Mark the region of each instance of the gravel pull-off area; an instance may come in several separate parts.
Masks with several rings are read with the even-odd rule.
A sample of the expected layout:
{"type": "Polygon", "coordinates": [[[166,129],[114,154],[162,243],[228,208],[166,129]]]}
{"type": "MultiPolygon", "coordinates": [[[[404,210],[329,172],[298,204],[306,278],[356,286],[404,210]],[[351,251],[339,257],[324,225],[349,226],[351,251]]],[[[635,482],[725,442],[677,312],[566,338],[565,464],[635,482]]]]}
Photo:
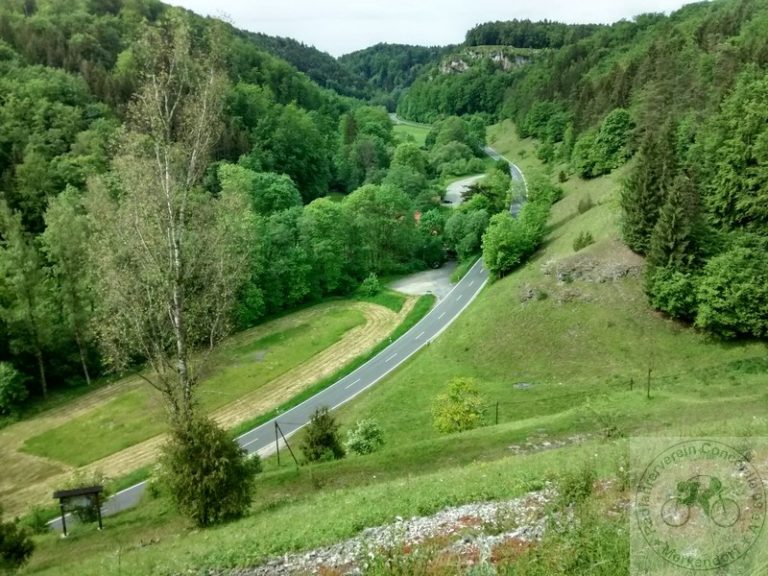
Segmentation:
{"type": "Polygon", "coordinates": [[[489,559],[494,546],[504,541],[515,540],[522,543],[536,541],[542,537],[546,522],[544,506],[554,498],[554,490],[549,487],[544,490],[528,493],[518,498],[506,501],[474,503],[446,509],[432,516],[406,519],[398,518],[392,524],[364,529],[358,536],[332,546],[270,559],[262,566],[217,573],[221,576],[270,576],[302,574],[319,574],[324,570],[333,569],[342,574],[361,575],[366,564],[383,551],[390,549],[405,549],[436,537],[447,537],[450,543],[446,545],[446,550],[477,556],[481,562],[489,559]]]}
{"type": "Polygon", "coordinates": [[[406,294],[418,296],[418,295],[433,294],[440,301],[448,295],[455,285],[451,281],[451,277],[458,263],[454,261],[450,261],[443,264],[440,268],[424,271],[408,275],[393,282],[388,286],[392,289],[406,294]]]}

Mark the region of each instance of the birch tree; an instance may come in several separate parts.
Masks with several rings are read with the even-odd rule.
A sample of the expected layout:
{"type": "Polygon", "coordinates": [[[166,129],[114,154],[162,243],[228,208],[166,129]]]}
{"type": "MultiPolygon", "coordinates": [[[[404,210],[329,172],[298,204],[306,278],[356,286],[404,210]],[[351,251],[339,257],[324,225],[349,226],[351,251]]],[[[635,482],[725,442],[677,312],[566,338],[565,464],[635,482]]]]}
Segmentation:
{"type": "Polygon", "coordinates": [[[220,119],[225,81],[215,59],[194,46],[188,27],[177,15],[175,20],[150,30],[136,51],[144,71],[143,83],[130,105],[129,120],[109,176],[90,182],[89,206],[93,236],[91,255],[96,273],[96,286],[99,308],[97,331],[108,361],[118,369],[137,359],[146,359],[153,371],[144,377],[159,390],[167,403],[172,425],[181,429],[194,418],[194,392],[207,351],[226,335],[236,295],[248,274],[249,248],[253,226],[247,200],[233,190],[213,199],[199,186],[221,129],[220,119]]]}

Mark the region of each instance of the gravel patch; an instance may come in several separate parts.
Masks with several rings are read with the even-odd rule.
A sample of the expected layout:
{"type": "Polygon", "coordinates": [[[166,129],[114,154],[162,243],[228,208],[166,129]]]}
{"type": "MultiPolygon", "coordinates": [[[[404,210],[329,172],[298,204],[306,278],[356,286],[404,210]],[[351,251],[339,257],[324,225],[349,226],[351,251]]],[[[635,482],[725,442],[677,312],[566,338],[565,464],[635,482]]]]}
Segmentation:
{"type": "Polygon", "coordinates": [[[318,574],[327,569],[334,569],[344,574],[359,575],[368,563],[383,551],[395,548],[411,547],[437,537],[447,537],[453,541],[446,546],[446,551],[476,555],[482,562],[490,559],[494,546],[511,539],[521,542],[534,542],[541,539],[546,525],[545,506],[554,499],[555,492],[551,485],[542,490],[528,493],[518,498],[505,501],[481,502],[447,508],[431,516],[414,517],[407,519],[397,517],[395,523],[365,529],[357,536],[337,544],[304,552],[272,558],[260,566],[214,573],[218,576],[272,576],[298,574],[318,574]]]}
{"type": "Polygon", "coordinates": [[[439,268],[408,275],[389,284],[389,288],[410,295],[419,295],[432,294],[440,301],[453,289],[454,285],[451,281],[451,277],[458,263],[454,261],[450,261],[445,263],[439,268]]]}

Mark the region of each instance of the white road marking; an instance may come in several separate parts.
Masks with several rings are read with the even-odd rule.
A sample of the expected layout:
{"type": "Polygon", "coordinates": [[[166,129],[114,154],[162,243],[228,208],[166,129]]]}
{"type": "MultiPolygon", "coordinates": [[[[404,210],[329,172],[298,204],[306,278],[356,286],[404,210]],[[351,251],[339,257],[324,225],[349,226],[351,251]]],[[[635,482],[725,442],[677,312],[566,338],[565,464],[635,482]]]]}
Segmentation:
{"type": "Polygon", "coordinates": [[[463,294],[459,294],[461,295],[458,295],[457,300],[457,302],[461,300],[463,296],[463,294]]]}
{"type": "Polygon", "coordinates": [[[252,444],[256,442],[257,442],[258,438],[256,438],[254,439],[243,445],[242,444],[242,448],[246,448],[252,444]]]}
{"type": "Polygon", "coordinates": [[[346,386],[345,389],[349,389],[350,388],[359,382],[360,382],[361,379],[359,377],[358,379],[346,386]]]}
{"type": "Polygon", "coordinates": [[[442,319],[445,316],[446,312],[443,312],[438,318],[438,320],[442,319]]]}
{"type": "Polygon", "coordinates": [[[419,340],[421,337],[422,336],[424,335],[424,331],[420,332],[415,338],[415,340],[419,340]]]}
{"type": "Polygon", "coordinates": [[[475,281],[473,279],[469,284],[468,286],[471,287],[473,286],[475,281]]]}
{"type": "Polygon", "coordinates": [[[385,363],[390,361],[396,357],[397,355],[397,353],[395,353],[393,354],[385,360],[385,363]]]}

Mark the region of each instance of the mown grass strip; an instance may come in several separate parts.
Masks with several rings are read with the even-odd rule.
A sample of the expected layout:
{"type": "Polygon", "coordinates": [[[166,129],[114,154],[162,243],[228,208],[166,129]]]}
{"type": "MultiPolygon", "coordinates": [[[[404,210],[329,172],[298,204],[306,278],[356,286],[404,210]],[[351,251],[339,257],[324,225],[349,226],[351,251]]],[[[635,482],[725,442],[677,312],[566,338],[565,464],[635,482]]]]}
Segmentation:
{"type": "MultiPolygon", "coordinates": [[[[326,388],[353,371],[376,355],[388,345],[390,339],[395,340],[404,334],[428,313],[434,303],[435,298],[431,295],[426,295],[419,298],[411,311],[402,322],[392,333],[389,338],[383,341],[366,354],[362,355],[345,366],[332,375],[322,380],[286,402],[274,410],[242,423],[231,430],[232,436],[238,436],[260,425],[281,413],[297,405],[326,388]]],[[[151,467],[143,467],[135,471],[112,480],[109,485],[110,492],[114,493],[148,479],[151,475],[151,467]]]]}
{"type": "Polygon", "coordinates": [[[434,295],[424,295],[419,298],[412,309],[401,324],[393,331],[389,337],[378,344],[369,352],[358,357],[332,375],[321,380],[271,411],[244,422],[234,428],[231,432],[233,436],[239,436],[257,427],[284,412],[300,404],[311,397],[327,388],[364,364],[388,346],[390,342],[395,340],[404,334],[428,313],[434,304],[435,299],[434,295]]]}
{"type": "MultiPolygon", "coordinates": [[[[257,339],[226,344],[218,349],[207,370],[214,373],[202,381],[197,394],[201,409],[210,412],[264,386],[325,350],[343,338],[344,334],[365,322],[364,314],[355,308],[343,309],[332,307],[323,310],[320,315],[294,327],[257,339]],[[265,362],[253,359],[256,354],[268,355],[265,362]]],[[[105,404],[67,422],[26,440],[22,448],[24,452],[57,460],[75,466],[82,466],[136,445],[167,430],[162,400],[156,391],[142,387],[123,392],[105,404]]]]}

